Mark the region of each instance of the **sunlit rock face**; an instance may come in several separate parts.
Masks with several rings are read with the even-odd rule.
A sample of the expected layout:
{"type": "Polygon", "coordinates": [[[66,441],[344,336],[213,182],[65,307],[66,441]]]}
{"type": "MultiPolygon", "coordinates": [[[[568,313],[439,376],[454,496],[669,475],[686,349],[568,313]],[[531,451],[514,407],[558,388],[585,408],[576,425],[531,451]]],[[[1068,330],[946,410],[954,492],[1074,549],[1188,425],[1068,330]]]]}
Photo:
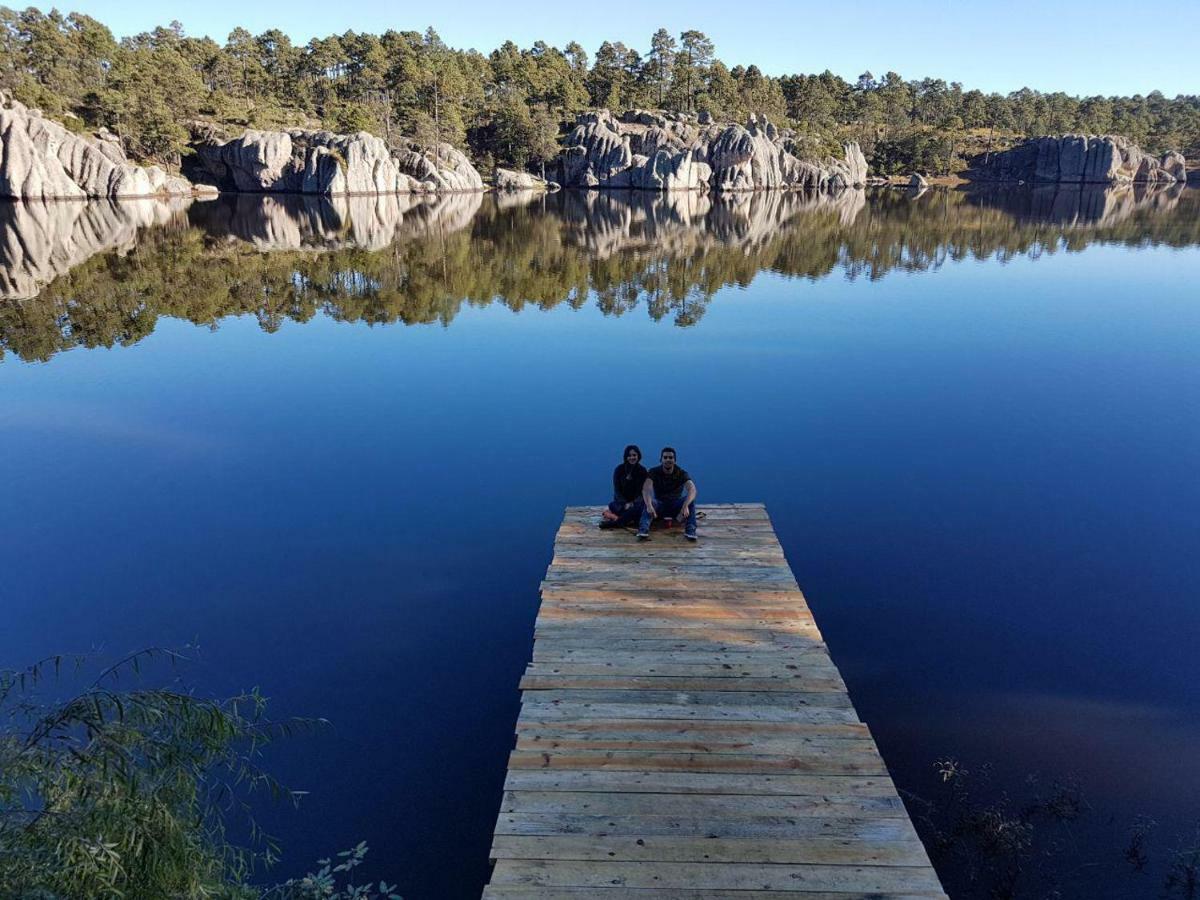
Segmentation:
{"type": "Polygon", "coordinates": [[[160,226],[181,218],[190,201],[185,199],[166,200],[148,199],[123,201],[0,203],[0,299],[20,300],[35,297],[44,286],[96,254],[109,251],[127,251],[135,245],[139,230],[152,226],[160,226]]]}
{"type": "Polygon", "coordinates": [[[778,189],[838,190],[865,184],[868,165],[857,143],[844,146],[844,159],[802,160],[789,150],[792,133],[778,130],[769,121],[752,116],[746,125],[721,125],[681,115],[633,111],[618,118],[606,109],[582,114],[566,138],[559,165],[561,183],[566,187],[679,191],[739,192],[778,189]]]}
{"type": "Polygon", "coordinates": [[[495,191],[510,193],[528,191],[538,191],[557,190],[557,184],[527,172],[498,168],[495,173],[493,184],[495,191]]]}
{"type": "Polygon", "coordinates": [[[248,243],[263,252],[304,250],[325,251],[354,247],[369,250],[377,250],[436,228],[450,233],[466,227],[477,212],[483,198],[481,193],[442,195],[395,195],[316,197],[277,195],[265,197],[237,196],[193,207],[190,220],[211,236],[248,243]]]}
{"type": "Polygon", "coordinates": [[[0,197],[33,200],[148,197],[159,195],[192,195],[192,185],[184,179],[169,175],[158,167],[143,168],[127,162],[119,141],[107,134],[88,136],[73,133],[57,123],[44,118],[38,110],[29,108],[0,91],[0,197]]]}
{"type": "Polygon", "coordinates": [[[291,193],[328,196],[480,191],[484,187],[482,178],[462,152],[444,143],[431,158],[412,146],[393,153],[383,140],[365,131],[349,134],[295,129],[288,131],[247,131],[240,137],[229,141],[198,143],[192,177],[227,191],[291,193]]]}
{"type": "Polygon", "coordinates": [[[1158,158],[1146,153],[1126,137],[1109,135],[1097,136],[1066,135],[1062,137],[1040,137],[1026,141],[1009,150],[992,154],[986,161],[976,160],[969,174],[974,178],[985,180],[1043,183],[1116,185],[1134,183],[1166,184],[1186,181],[1186,164],[1182,154],[1172,151],[1158,158]]]}

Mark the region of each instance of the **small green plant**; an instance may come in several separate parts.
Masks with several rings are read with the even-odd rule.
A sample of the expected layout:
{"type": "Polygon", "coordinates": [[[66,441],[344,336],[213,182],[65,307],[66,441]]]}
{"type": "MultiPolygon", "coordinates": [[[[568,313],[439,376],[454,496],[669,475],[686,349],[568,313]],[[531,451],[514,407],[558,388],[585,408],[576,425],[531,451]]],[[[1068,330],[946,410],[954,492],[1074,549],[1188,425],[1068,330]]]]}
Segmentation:
{"type": "MultiPolygon", "coordinates": [[[[172,651],[150,648],[123,658],[65,701],[45,701],[42,688],[51,672],[58,676],[66,660],[57,655],[20,671],[0,671],[0,896],[8,898],[159,900],[166,898],[204,898],[246,900],[259,894],[245,884],[256,863],[270,864],[277,858],[277,844],[257,827],[251,814],[250,799],[259,794],[297,803],[300,793],[287,790],[258,766],[263,748],[273,740],[318,723],[304,720],[274,721],[266,718],[266,699],[256,689],[225,700],[202,699],[176,687],[123,689],[118,681],[153,660],[177,661],[183,657],[172,651]],[[249,835],[250,848],[230,841],[225,826],[232,816],[249,835]]],[[[85,660],[76,659],[74,680],[80,676],[85,660]]]]}
{"type": "Polygon", "coordinates": [[[393,887],[380,880],[377,886],[367,885],[358,886],[348,883],[343,886],[338,885],[339,876],[347,875],[363,862],[368,849],[365,842],[361,842],[354,848],[337,854],[337,863],[330,859],[318,860],[319,870],[298,879],[294,879],[266,890],[259,900],[402,900],[393,887]]]}
{"type": "MultiPolygon", "coordinates": [[[[993,769],[986,765],[969,770],[952,758],[935,762],[938,790],[923,798],[904,791],[906,802],[934,863],[952,894],[1000,900],[1062,896],[1065,884],[1078,888],[1081,877],[1090,883],[1119,878],[1151,878],[1160,882],[1163,900],[1200,900],[1200,831],[1174,849],[1155,850],[1151,838],[1159,825],[1146,815],[1134,818],[1126,834],[1122,866],[1118,859],[1090,858],[1081,852],[1069,829],[1090,810],[1078,786],[1071,780],[1052,781],[1047,789],[1036,776],[1026,777],[1024,794],[1019,800],[992,786],[993,769]]],[[[1138,896],[1148,895],[1145,883],[1138,890],[1138,896]]]]}
{"type": "Polygon", "coordinates": [[[972,895],[997,900],[1010,900],[1027,895],[1033,882],[1053,890],[1053,876],[1049,869],[1058,849],[1046,839],[1046,833],[1075,821],[1087,809],[1078,786],[1069,781],[1054,782],[1046,793],[1034,777],[1026,781],[1033,795],[1018,804],[1008,794],[991,789],[992,768],[985,766],[970,771],[955,759],[943,759],[935,763],[941,790],[932,800],[907,795],[935,862],[952,867],[972,889],[972,895]]]}

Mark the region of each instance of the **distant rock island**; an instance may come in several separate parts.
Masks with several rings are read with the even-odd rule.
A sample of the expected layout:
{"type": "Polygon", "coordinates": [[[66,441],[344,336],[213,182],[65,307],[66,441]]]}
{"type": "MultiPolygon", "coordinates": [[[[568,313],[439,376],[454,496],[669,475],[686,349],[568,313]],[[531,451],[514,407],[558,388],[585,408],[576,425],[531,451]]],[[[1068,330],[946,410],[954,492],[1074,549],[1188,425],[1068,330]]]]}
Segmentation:
{"type": "Polygon", "coordinates": [[[561,184],[566,187],[730,192],[775,189],[835,190],[865,185],[868,165],[857,143],[844,145],[844,159],[802,160],[792,153],[794,134],[778,129],[768,121],[751,116],[746,125],[715,123],[705,115],[693,116],[634,110],[617,117],[606,109],[579,115],[575,128],[566,136],[560,162],[561,184]]]}
{"type": "Polygon", "coordinates": [[[1068,135],[1060,137],[1040,137],[1027,140],[1008,150],[992,154],[986,161],[975,161],[969,173],[972,178],[991,181],[1084,184],[1172,183],[1187,181],[1186,162],[1181,153],[1171,151],[1158,158],[1144,152],[1135,144],[1123,136],[1103,135],[1097,136],[1068,135]]]}

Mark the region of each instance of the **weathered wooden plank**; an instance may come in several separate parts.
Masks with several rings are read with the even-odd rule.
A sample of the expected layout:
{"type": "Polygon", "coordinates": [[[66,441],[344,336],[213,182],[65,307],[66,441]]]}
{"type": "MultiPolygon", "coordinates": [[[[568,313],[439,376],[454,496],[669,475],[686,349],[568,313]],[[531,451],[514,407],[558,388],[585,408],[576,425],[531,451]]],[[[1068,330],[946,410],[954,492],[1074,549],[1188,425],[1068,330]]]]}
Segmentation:
{"type": "Polygon", "coordinates": [[[657,734],[673,734],[704,739],[782,737],[799,739],[840,737],[850,739],[869,737],[868,727],[859,722],[817,722],[813,721],[759,722],[681,719],[669,717],[632,721],[628,718],[618,719],[607,719],[597,716],[572,720],[564,716],[551,720],[539,720],[537,715],[521,715],[517,722],[517,734],[524,732],[542,733],[605,734],[624,733],[633,730],[638,733],[657,734]]]}
{"type": "Polygon", "coordinates": [[[896,796],[895,788],[888,777],[773,773],[768,775],[664,771],[623,771],[584,769],[539,768],[535,769],[509,769],[504,786],[507,790],[570,791],[595,791],[611,793],[770,795],[802,796],[808,795],[869,796],[896,796]]]}
{"type": "Polygon", "coordinates": [[[609,816],[697,816],[723,821],[751,816],[892,817],[908,818],[900,798],[754,795],[659,795],[616,793],[547,791],[505,791],[500,811],[507,813],[556,814],[574,813],[609,816]]]}
{"type": "Polygon", "coordinates": [[[851,739],[843,737],[797,741],[792,735],[783,737],[756,735],[743,737],[733,736],[723,740],[703,740],[671,734],[634,731],[628,734],[583,734],[565,736],[541,732],[520,732],[514,749],[529,751],[594,751],[640,750],[657,753],[726,754],[761,754],[814,760],[827,759],[842,760],[869,759],[878,766],[879,760],[873,742],[865,738],[854,744],[846,743],[851,739]]]}
{"type": "Polygon", "coordinates": [[[550,609],[545,616],[539,618],[535,631],[559,631],[602,628],[609,630],[631,629],[635,631],[672,632],[698,628],[720,633],[733,629],[775,633],[782,631],[814,635],[819,633],[816,625],[810,616],[786,611],[782,613],[753,616],[733,615],[705,618],[702,613],[692,614],[674,609],[617,608],[604,607],[592,613],[581,613],[575,610],[550,609]]]}
{"type": "Polygon", "coordinates": [[[765,692],[844,692],[845,688],[840,678],[826,671],[821,674],[803,675],[795,672],[791,677],[761,678],[738,673],[738,677],[700,677],[636,676],[628,674],[590,675],[550,675],[526,674],[520,681],[521,690],[571,690],[592,689],[696,691],[765,692]]]}
{"type": "Polygon", "coordinates": [[[572,811],[568,813],[522,813],[500,812],[497,821],[495,834],[530,835],[564,834],[586,836],[626,835],[643,836],[694,836],[708,838],[821,839],[841,839],[887,841],[905,841],[917,837],[910,820],[897,816],[869,816],[847,817],[837,816],[753,815],[717,820],[707,816],[670,815],[658,816],[623,816],[572,811]]]}
{"type": "Polygon", "coordinates": [[[868,776],[885,776],[888,772],[873,747],[855,752],[844,748],[832,748],[820,753],[816,748],[807,748],[809,752],[790,754],[781,753],[723,752],[719,749],[672,750],[668,741],[665,746],[627,746],[614,749],[566,749],[516,750],[509,757],[510,770],[559,768],[604,771],[673,771],[754,774],[788,773],[849,774],[868,776]]]}
{"type": "Polygon", "coordinates": [[[867,726],[861,723],[819,722],[779,722],[699,721],[671,718],[640,719],[620,718],[598,718],[574,721],[554,720],[539,720],[532,715],[520,717],[516,727],[518,738],[526,734],[566,737],[647,735],[650,740],[669,738],[676,739],[727,741],[746,741],[775,739],[799,742],[832,739],[862,739],[870,737],[867,726]]]}
{"type": "Polygon", "coordinates": [[[698,544],[671,545],[640,543],[614,545],[610,547],[598,548],[591,543],[582,543],[556,545],[552,565],[561,560],[630,560],[646,565],[648,560],[692,561],[701,560],[723,560],[727,561],[750,560],[770,561],[776,564],[786,564],[786,558],[773,542],[765,542],[760,545],[729,548],[710,543],[702,546],[698,544]]]}
{"type": "Polygon", "coordinates": [[[734,648],[690,650],[674,650],[669,652],[637,650],[617,651],[612,648],[593,649],[583,648],[558,648],[547,642],[535,643],[533,650],[533,662],[545,665],[576,663],[602,664],[610,661],[615,665],[657,664],[668,665],[716,665],[736,667],[763,663],[799,668],[807,665],[831,663],[824,643],[814,640],[802,646],[765,655],[746,648],[734,648]]]}
{"type": "Polygon", "coordinates": [[[642,689],[634,690],[602,689],[548,689],[527,693],[525,698],[532,702],[553,704],[566,703],[574,705],[609,704],[712,706],[762,706],[792,709],[803,707],[826,707],[851,708],[849,696],[841,692],[758,691],[683,691],[642,689]]]}
{"type": "Polygon", "coordinates": [[[492,879],[493,883],[556,886],[600,887],[614,884],[631,888],[668,887],[738,890],[899,892],[940,892],[940,884],[930,868],[918,867],[782,864],[750,863],[746,864],[654,862],[513,860],[497,860],[492,879]]]}
{"type": "Polygon", "coordinates": [[[717,590],[710,584],[701,589],[681,589],[671,586],[648,590],[642,590],[628,584],[623,584],[607,589],[597,589],[573,587],[561,589],[551,587],[543,589],[542,600],[568,600],[575,603],[596,599],[607,601],[615,599],[635,598],[668,600],[675,599],[695,602],[717,600],[723,603],[739,604],[744,603],[750,604],[760,601],[804,602],[802,591],[793,588],[781,589],[735,585],[727,589],[717,590]]]}
{"type": "Polygon", "coordinates": [[[803,602],[739,601],[726,603],[711,601],[687,601],[679,599],[657,600],[611,598],[603,599],[597,598],[578,602],[558,600],[547,601],[541,610],[548,622],[568,616],[577,617],[593,614],[597,616],[614,615],[618,616],[643,615],[662,617],[674,617],[684,622],[697,618],[705,618],[717,628],[731,620],[761,617],[776,617],[794,621],[814,622],[813,612],[803,602]]]}
{"type": "Polygon", "coordinates": [[[492,850],[496,870],[484,896],[577,900],[622,896],[686,900],[738,900],[757,896],[873,900],[945,897],[866,726],[859,721],[810,611],[783,554],[763,505],[701,507],[700,543],[685,542],[681,527],[656,527],[649,543],[638,542],[625,530],[597,530],[598,507],[569,508],[556,537],[554,557],[544,580],[531,662],[521,682],[522,703],[492,850]]]}
{"type": "Polygon", "coordinates": [[[657,861],[709,863],[745,863],[916,866],[927,866],[929,862],[920,841],[872,842],[843,840],[718,839],[660,836],[608,836],[604,837],[499,835],[494,839],[491,850],[492,859],[525,859],[657,861]]]}
{"type": "MultiPolygon", "coordinates": [[[[525,885],[486,885],[482,900],[501,900],[505,898],[519,897],[526,900],[614,900],[613,888],[550,887],[525,885]]],[[[639,900],[782,900],[786,898],[797,898],[798,894],[769,891],[715,891],[683,889],[634,889],[620,888],[621,896],[639,900]]],[[[806,892],[800,896],[804,900],[928,900],[932,898],[945,898],[944,894],[853,893],[806,892]]]]}
{"type": "Polygon", "coordinates": [[[631,616],[614,615],[589,619],[577,617],[542,620],[534,630],[534,640],[563,640],[570,637],[591,637],[597,635],[622,638],[629,641],[670,640],[677,638],[690,641],[698,638],[709,641],[732,637],[742,640],[774,640],[778,637],[811,639],[819,636],[815,625],[802,619],[787,619],[759,624],[753,619],[722,619],[717,622],[708,622],[702,619],[673,618],[666,616],[644,616],[636,613],[631,616]]]}
{"type": "Polygon", "coordinates": [[[567,661],[555,663],[534,660],[527,665],[525,677],[561,676],[567,678],[578,678],[590,676],[609,678],[632,677],[647,678],[738,679],[747,678],[765,680],[789,679],[799,681],[807,680],[813,683],[823,680],[835,681],[844,690],[839,671],[829,661],[785,665],[770,661],[745,660],[738,664],[680,663],[656,663],[649,657],[644,664],[567,661]]]}
{"type": "Polygon", "coordinates": [[[796,584],[793,574],[787,568],[774,565],[758,566],[733,561],[702,565],[668,562],[652,567],[626,564],[619,560],[588,560],[587,564],[574,567],[556,567],[547,573],[544,581],[552,587],[564,585],[583,585],[597,581],[610,582],[614,589],[644,589],[648,586],[659,585],[674,590],[693,584],[700,588],[723,583],[734,589],[742,589],[761,583],[779,582],[789,587],[796,584]]]}
{"type": "Polygon", "coordinates": [[[681,635],[677,637],[644,638],[612,635],[605,635],[601,629],[594,629],[590,632],[552,638],[553,649],[540,655],[536,643],[534,649],[535,658],[544,658],[570,650],[607,650],[617,653],[653,652],[663,654],[679,653],[702,654],[718,654],[728,652],[778,653],[801,652],[811,649],[818,645],[815,639],[805,635],[779,634],[772,638],[756,633],[742,635],[733,630],[723,630],[716,634],[681,635]]]}
{"type": "Polygon", "coordinates": [[[522,712],[534,718],[561,720],[622,717],[630,719],[683,719],[711,721],[800,722],[857,722],[857,716],[852,708],[797,707],[793,708],[740,706],[695,706],[660,704],[590,704],[542,703],[527,698],[523,701],[522,712]]]}

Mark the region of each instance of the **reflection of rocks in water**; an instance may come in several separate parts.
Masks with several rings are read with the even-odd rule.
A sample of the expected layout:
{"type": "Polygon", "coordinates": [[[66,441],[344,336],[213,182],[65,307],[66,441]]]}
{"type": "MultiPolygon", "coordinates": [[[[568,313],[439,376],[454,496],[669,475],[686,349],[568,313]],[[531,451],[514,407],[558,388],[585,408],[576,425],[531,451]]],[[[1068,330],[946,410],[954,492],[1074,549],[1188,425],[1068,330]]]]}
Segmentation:
{"type": "Polygon", "coordinates": [[[456,231],[468,225],[482,204],[482,193],[439,195],[388,195],[319,197],[295,195],[235,196],[192,208],[192,222],[213,236],[230,238],[246,242],[263,251],[298,250],[310,249],[319,251],[353,247],[369,250],[382,249],[401,239],[410,238],[434,229],[456,231]]]}
{"type": "Polygon", "coordinates": [[[836,192],[747,192],[714,197],[697,192],[655,193],[637,191],[565,192],[561,211],[572,239],[602,259],[620,251],[642,249],[672,252],[709,243],[752,249],[777,236],[782,228],[800,226],[800,216],[832,212],[841,227],[850,227],[866,204],[865,191],[853,189],[836,192]]]}
{"type": "Polygon", "coordinates": [[[323,313],[344,321],[450,324],[463,304],[502,303],[514,310],[594,303],[605,314],[619,315],[641,307],[653,318],[694,325],[723,286],[748,286],[763,270],[790,278],[821,279],[839,271],[849,278],[879,279],[891,272],[927,272],[953,261],[1039,255],[1065,244],[1076,250],[1094,244],[1200,246],[1200,191],[1185,188],[1096,190],[1051,187],[966,192],[934,189],[914,202],[899,191],[822,193],[760,192],[721,197],[687,193],[562,192],[537,198],[495,198],[472,194],[435,197],[234,197],[181,209],[158,201],[0,205],[5,238],[0,244],[3,295],[35,299],[0,304],[0,357],[8,351],[23,359],[47,359],[63,349],[135,343],[167,315],[210,326],[225,317],[250,313],[270,330],[323,313]]]}
{"type": "Polygon", "coordinates": [[[498,210],[506,210],[536,205],[547,196],[547,192],[543,190],[524,189],[526,190],[516,190],[496,191],[492,196],[492,201],[498,210]]]}
{"type": "Polygon", "coordinates": [[[1140,184],[1105,187],[1082,185],[1039,185],[1032,188],[1005,187],[970,191],[968,197],[971,203],[1002,210],[1020,221],[1039,222],[1074,228],[1090,227],[1101,228],[1117,225],[1139,212],[1169,212],[1177,205],[1187,187],[1177,183],[1164,186],[1140,184]]]}
{"type": "Polygon", "coordinates": [[[191,200],[110,200],[42,202],[0,202],[0,298],[25,299],[35,297],[44,286],[96,254],[110,250],[127,251],[135,245],[139,230],[149,226],[162,225],[180,217],[191,200]]]}

